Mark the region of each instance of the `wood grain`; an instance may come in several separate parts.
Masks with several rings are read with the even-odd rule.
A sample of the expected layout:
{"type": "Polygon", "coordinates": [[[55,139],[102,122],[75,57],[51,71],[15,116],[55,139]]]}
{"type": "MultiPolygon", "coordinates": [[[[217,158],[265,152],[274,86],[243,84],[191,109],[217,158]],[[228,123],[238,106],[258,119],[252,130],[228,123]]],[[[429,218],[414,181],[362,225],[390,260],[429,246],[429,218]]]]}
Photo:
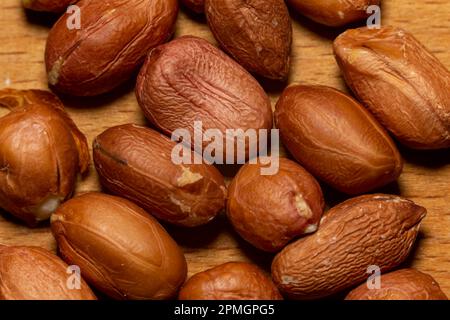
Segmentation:
{"type": "MultiPolygon", "coordinates": [[[[410,265],[433,275],[450,297],[450,150],[435,152],[416,152],[401,148],[407,162],[404,172],[396,185],[390,186],[381,191],[400,194],[413,200],[427,208],[429,212],[424,222],[414,251],[406,265],[410,265]]],[[[2,0],[0,6],[0,87],[48,89],[43,61],[46,36],[55,18],[51,15],[26,12],[21,8],[19,0],[2,0]]],[[[234,260],[253,261],[268,269],[273,256],[259,252],[243,242],[232,230],[223,215],[209,225],[193,230],[180,229],[168,226],[168,230],[184,248],[189,264],[189,273],[193,274],[218,264],[234,260]]],[[[331,42],[341,31],[322,27],[292,12],[294,37],[290,82],[313,83],[327,85],[347,91],[333,56],[331,42]]],[[[403,27],[410,31],[432,51],[446,66],[450,69],[450,2],[443,0],[384,0],[382,23],[403,27]]],[[[90,141],[108,127],[131,122],[145,124],[144,118],[137,104],[134,94],[134,78],[113,93],[95,98],[63,98],[74,120],[90,141]]],[[[57,247],[47,225],[36,229],[27,229],[4,212],[0,217],[0,243],[36,245],[53,250],[57,247]]],[[[197,35],[215,43],[204,19],[181,10],[178,20],[175,37],[186,34],[197,35]]],[[[91,165],[89,175],[78,184],[77,193],[100,189],[95,171],[91,165]]],[[[262,81],[274,104],[285,85],[266,81],[262,81]]],[[[327,190],[326,195],[330,205],[343,200],[343,196],[327,190]]],[[[0,116],[6,114],[6,110],[0,109],[0,116]]]]}

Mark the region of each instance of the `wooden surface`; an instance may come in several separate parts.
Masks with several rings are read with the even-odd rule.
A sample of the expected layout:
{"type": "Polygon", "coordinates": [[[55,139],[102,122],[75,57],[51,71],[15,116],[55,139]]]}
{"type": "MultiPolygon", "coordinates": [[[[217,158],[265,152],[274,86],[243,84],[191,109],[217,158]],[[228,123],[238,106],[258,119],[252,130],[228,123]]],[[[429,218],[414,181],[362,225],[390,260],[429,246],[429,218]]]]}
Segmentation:
{"type": "MultiPolygon", "coordinates": [[[[401,148],[407,163],[398,184],[392,185],[382,191],[400,194],[413,200],[427,208],[429,212],[422,226],[420,235],[410,259],[405,265],[411,265],[434,276],[450,298],[450,150],[435,152],[414,152],[401,148]]],[[[48,31],[54,21],[54,17],[43,14],[27,13],[20,7],[20,0],[1,0],[0,5],[0,87],[27,88],[47,88],[46,76],[43,62],[45,42],[48,31]]],[[[197,230],[186,230],[168,227],[173,236],[184,248],[189,265],[189,274],[195,273],[221,263],[234,260],[247,260],[256,262],[268,270],[272,256],[255,250],[241,240],[231,229],[223,214],[212,223],[197,230]]],[[[298,82],[323,84],[346,90],[333,56],[331,45],[333,39],[342,31],[321,27],[292,12],[294,35],[291,76],[288,83],[298,82]]],[[[382,23],[404,27],[410,31],[432,51],[446,66],[450,69],[450,3],[446,0],[385,0],[382,10],[383,18],[382,23]]],[[[107,128],[115,125],[127,123],[146,123],[134,97],[134,78],[114,93],[99,98],[81,99],[64,99],[70,114],[91,143],[93,138],[107,128]]],[[[55,242],[47,226],[29,230],[6,214],[0,214],[0,243],[14,245],[36,245],[55,250],[55,242]]],[[[183,8],[179,15],[175,36],[190,34],[205,38],[216,44],[203,18],[191,16],[183,8]]],[[[78,184],[77,193],[100,189],[95,171],[92,165],[88,177],[78,184]]],[[[263,82],[274,103],[286,84],[263,82]]],[[[330,205],[344,198],[327,190],[326,195],[330,205]]],[[[0,116],[7,112],[0,109],[0,116]]]]}

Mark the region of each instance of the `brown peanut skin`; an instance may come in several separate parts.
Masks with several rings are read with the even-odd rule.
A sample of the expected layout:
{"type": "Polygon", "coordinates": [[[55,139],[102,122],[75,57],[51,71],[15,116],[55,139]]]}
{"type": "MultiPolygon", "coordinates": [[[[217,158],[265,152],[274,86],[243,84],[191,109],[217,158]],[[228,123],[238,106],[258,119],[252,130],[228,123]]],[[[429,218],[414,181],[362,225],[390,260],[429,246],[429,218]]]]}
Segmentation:
{"type": "Polygon", "coordinates": [[[385,26],[378,30],[371,30],[364,28],[349,30],[339,36],[334,43],[334,50],[337,61],[348,85],[359,99],[399,141],[410,148],[419,149],[440,149],[450,147],[450,80],[450,72],[420,43],[410,34],[404,30],[396,27],[385,26]]]}
{"type": "Polygon", "coordinates": [[[224,50],[228,53],[246,69],[252,73],[271,79],[286,80],[289,74],[290,58],[292,39],[292,26],[288,10],[283,0],[253,0],[249,1],[239,0],[205,0],[205,8],[208,24],[213,34],[224,50]]]}
{"type": "Polygon", "coordinates": [[[75,288],[70,289],[67,285],[70,281],[71,274],[67,272],[69,266],[55,255],[48,251],[38,247],[12,246],[0,246],[0,300],[96,300],[95,296],[83,279],[81,279],[79,290],[75,288]]]}
{"type": "Polygon", "coordinates": [[[0,119],[0,207],[7,211],[31,226],[37,225],[40,221],[47,220],[58,204],[71,196],[75,187],[77,174],[86,172],[89,164],[89,153],[86,138],[78,129],[64,109],[62,102],[50,92],[38,90],[21,90],[5,89],[0,91],[0,106],[9,109],[10,113],[0,119]]]}
{"type": "Polygon", "coordinates": [[[59,13],[63,12],[69,5],[74,3],[78,0],[22,0],[22,5],[27,9],[38,11],[50,12],[59,13]]]}
{"type": "Polygon", "coordinates": [[[57,241],[62,258],[68,263],[78,265],[82,271],[87,282],[110,297],[116,299],[146,300],[153,299],[166,299],[173,298],[184,281],[187,273],[187,265],[182,251],[175,242],[159,223],[142,209],[131,202],[122,198],[98,193],[88,193],[72,199],[60,207],[51,219],[51,230],[57,241]]]}
{"type": "Polygon", "coordinates": [[[272,276],[279,289],[288,296],[292,298],[305,300],[323,298],[334,294],[359,284],[367,278],[367,268],[371,265],[377,265],[383,273],[396,267],[406,259],[417,236],[421,220],[426,216],[426,209],[415,204],[411,201],[396,196],[376,194],[362,196],[348,200],[333,208],[323,216],[319,230],[310,236],[301,239],[289,245],[276,256],[272,265],[272,276]]]}
{"type": "Polygon", "coordinates": [[[92,96],[101,94],[112,90],[131,77],[134,71],[141,65],[150,49],[168,40],[172,34],[178,11],[178,0],[110,0],[96,1],[82,0],[76,3],[80,9],[81,17],[81,30],[69,29],[66,22],[71,19],[70,14],[63,15],[52,28],[47,39],[45,59],[49,83],[53,88],[63,93],[76,96],[92,96]]]}
{"type": "Polygon", "coordinates": [[[305,85],[295,85],[287,88],[282,94],[276,106],[275,117],[276,126],[280,129],[280,137],[284,144],[293,156],[310,172],[315,176],[340,191],[349,194],[361,194],[386,185],[396,180],[402,172],[403,161],[397,147],[387,133],[373,116],[355,100],[343,93],[330,87],[305,85]]]}
{"type": "Polygon", "coordinates": [[[449,300],[445,294],[441,289],[436,281],[429,275],[413,269],[402,269],[400,270],[381,275],[381,289],[368,289],[367,283],[362,284],[347,295],[346,300],[449,300]]]}
{"type": "Polygon", "coordinates": [[[205,0],[181,0],[182,3],[191,10],[196,13],[201,14],[199,13],[204,13],[205,5],[205,0]]]}
{"type": "MultiPolygon", "coordinates": [[[[107,130],[96,138],[93,144],[93,152],[95,165],[101,182],[107,189],[136,203],[159,219],[182,226],[192,227],[204,224],[213,219],[225,206],[226,190],[223,176],[214,166],[205,164],[173,164],[171,157],[172,149],[176,146],[175,142],[153,130],[135,125],[130,124],[111,128],[107,130]]],[[[190,149],[186,149],[185,152],[195,155],[190,149]]]]}
{"type": "Polygon", "coordinates": [[[279,172],[274,175],[261,175],[261,169],[264,165],[259,160],[257,164],[247,164],[242,167],[230,185],[227,204],[227,214],[234,228],[243,238],[256,247],[264,251],[275,252],[280,250],[293,239],[304,234],[316,231],[325,206],[322,191],[318,181],[299,165],[292,161],[285,158],[279,158],[279,172]]]}
{"type": "Polygon", "coordinates": [[[379,0],[286,0],[287,4],[310,19],[321,24],[332,27],[341,27],[353,22],[365,19],[370,15],[367,12],[367,8],[372,5],[380,5],[381,1],[379,0]]]}
{"type": "MultiPolygon", "coordinates": [[[[136,92],[137,99],[147,119],[169,137],[173,131],[180,128],[187,129],[194,138],[194,121],[202,121],[203,130],[212,129],[218,129],[225,136],[226,129],[241,129],[245,131],[249,129],[272,129],[272,112],[269,98],[257,81],[244,69],[224,53],[205,40],[190,36],[184,36],[156,48],[150,53],[138,77],[136,92]]],[[[247,142],[246,156],[250,147],[247,142]]],[[[235,143],[234,139],[226,143],[235,143]]],[[[206,141],[202,147],[208,146],[206,141]]]]}
{"type": "Polygon", "coordinates": [[[184,284],[179,293],[179,300],[281,300],[283,299],[278,290],[269,277],[257,266],[253,264],[241,262],[229,262],[196,274],[193,276],[184,284]]]}

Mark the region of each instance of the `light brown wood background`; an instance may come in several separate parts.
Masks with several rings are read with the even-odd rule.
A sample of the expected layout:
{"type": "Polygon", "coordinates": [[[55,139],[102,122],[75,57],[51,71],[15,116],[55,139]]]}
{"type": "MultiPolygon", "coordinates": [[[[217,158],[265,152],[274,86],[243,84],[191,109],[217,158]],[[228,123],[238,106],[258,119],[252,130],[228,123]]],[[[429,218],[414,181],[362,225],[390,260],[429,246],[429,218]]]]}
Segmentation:
{"type": "MultiPolygon", "coordinates": [[[[390,186],[382,191],[401,194],[426,207],[430,211],[422,226],[420,235],[414,250],[406,265],[411,265],[434,276],[450,297],[450,150],[435,152],[415,152],[401,148],[407,164],[398,184],[390,186]]],[[[47,88],[43,59],[46,36],[54,20],[50,15],[27,13],[21,8],[19,0],[1,0],[0,5],[0,87],[29,88],[47,88]]],[[[189,265],[189,273],[193,274],[218,264],[234,260],[254,261],[268,270],[273,256],[255,250],[241,240],[231,229],[223,214],[212,223],[197,230],[186,230],[170,227],[169,231],[184,248],[189,265]]],[[[333,39],[342,31],[321,27],[292,12],[294,33],[293,38],[292,69],[289,83],[299,82],[323,84],[346,90],[333,56],[331,45],[333,39]]],[[[446,66],[450,69],[450,3],[446,0],[384,0],[382,11],[383,17],[382,23],[404,27],[411,32],[429,48],[446,66]]],[[[108,127],[131,122],[145,123],[133,93],[134,79],[113,93],[100,98],[78,99],[65,99],[68,111],[90,141],[108,127]]],[[[0,243],[15,245],[35,245],[55,250],[55,242],[47,226],[35,229],[25,227],[5,214],[0,214],[0,243]]],[[[199,36],[215,42],[203,18],[189,15],[183,7],[179,15],[175,36],[190,34],[199,36]]],[[[100,189],[94,169],[91,165],[89,176],[78,184],[77,193],[100,189]]],[[[274,103],[286,84],[263,82],[274,103]]],[[[340,195],[327,191],[329,204],[343,199],[340,195]]],[[[0,116],[7,112],[0,109],[0,116]]]]}

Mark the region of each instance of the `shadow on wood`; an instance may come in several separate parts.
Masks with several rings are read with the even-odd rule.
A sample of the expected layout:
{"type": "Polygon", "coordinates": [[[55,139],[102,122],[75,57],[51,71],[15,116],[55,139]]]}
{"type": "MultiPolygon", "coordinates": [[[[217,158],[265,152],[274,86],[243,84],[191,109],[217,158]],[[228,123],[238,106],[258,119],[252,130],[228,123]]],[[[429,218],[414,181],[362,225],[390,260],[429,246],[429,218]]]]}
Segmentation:
{"type": "Polygon", "coordinates": [[[221,234],[227,229],[231,227],[228,223],[225,215],[222,211],[215,219],[209,223],[205,225],[197,227],[191,228],[184,227],[172,225],[164,222],[160,222],[178,244],[188,250],[202,248],[206,248],[217,239],[217,237],[221,234]]]}
{"type": "Polygon", "coordinates": [[[42,12],[32,11],[34,10],[23,9],[26,19],[29,23],[46,27],[50,29],[56,22],[59,19],[60,15],[54,13],[42,12]]]}
{"type": "Polygon", "coordinates": [[[272,261],[276,254],[277,253],[271,253],[260,250],[256,248],[241,237],[240,238],[239,234],[230,226],[233,235],[236,239],[239,245],[239,247],[243,255],[253,263],[257,265],[268,273],[270,274],[272,261]]]}
{"type": "Polygon", "coordinates": [[[197,13],[187,7],[182,3],[180,3],[180,9],[187,15],[189,19],[199,24],[207,24],[207,22],[206,17],[204,13],[197,13]]]}
{"type": "Polygon", "coordinates": [[[435,169],[439,169],[445,166],[450,165],[450,149],[436,150],[413,150],[402,146],[399,148],[402,155],[407,162],[419,166],[435,169]]]}
{"type": "Polygon", "coordinates": [[[410,253],[406,260],[397,268],[395,269],[410,268],[414,265],[414,261],[419,261],[419,258],[417,257],[418,251],[421,245],[420,243],[425,239],[427,238],[427,237],[423,230],[420,230],[418,234],[415,242],[411,249],[410,253]]]}
{"type": "MultiPolygon", "coordinates": [[[[263,88],[265,92],[269,95],[280,95],[283,91],[289,84],[287,79],[284,81],[269,79],[259,76],[252,74],[255,78],[263,88]]],[[[290,74],[292,73],[292,69],[291,67],[290,74]]]]}
{"type": "Polygon", "coordinates": [[[233,179],[237,174],[243,165],[241,164],[232,164],[230,165],[222,164],[220,165],[215,165],[215,166],[221,173],[225,178],[233,179]]]}
{"type": "Polygon", "coordinates": [[[301,26],[309,31],[319,35],[322,37],[333,41],[335,38],[348,29],[352,29],[364,26],[366,25],[365,20],[360,21],[353,23],[347,25],[342,27],[330,27],[316,22],[302,15],[293,8],[289,8],[290,15],[293,21],[293,23],[297,23],[301,25],[301,26]]]}
{"type": "MultiPolygon", "coordinates": [[[[60,93],[56,90],[54,91],[60,98],[66,106],[70,108],[83,109],[99,108],[106,107],[111,104],[118,99],[126,95],[133,93],[135,88],[136,82],[137,70],[134,75],[116,88],[110,92],[102,94],[97,96],[85,97],[78,97],[60,93]]],[[[136,100],[136,107],[138,104],[136,100]]]]}

